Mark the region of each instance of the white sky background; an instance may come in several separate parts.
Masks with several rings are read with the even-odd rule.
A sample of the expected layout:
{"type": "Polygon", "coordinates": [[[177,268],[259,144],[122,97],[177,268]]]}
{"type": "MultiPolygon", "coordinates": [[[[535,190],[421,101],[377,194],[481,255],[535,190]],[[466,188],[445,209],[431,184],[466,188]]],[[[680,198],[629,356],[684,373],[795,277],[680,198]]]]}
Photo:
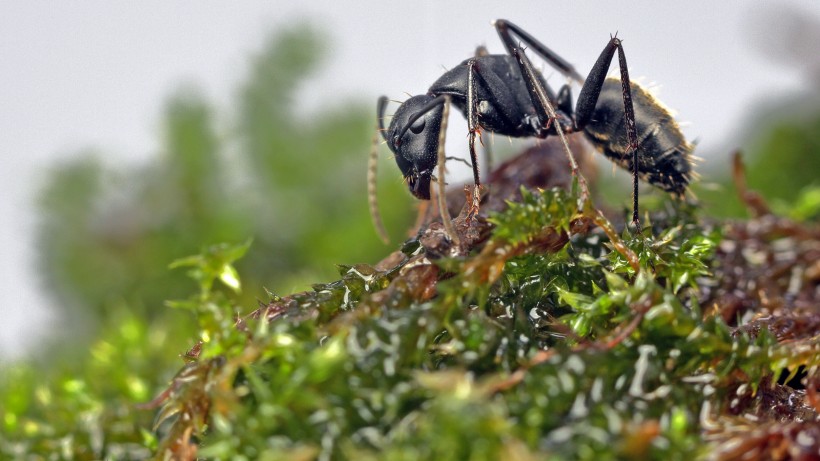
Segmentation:
{"type": "MultiPolygon", "coordinates": [[[[588,72],[612,32],[623,38],[631,76],[645,83],[658,83],[660,99],[677,111],[688,139],[700,139],[698,155],[731,150],[727,137],[738,130],[753,103],[808,84],[795,69],[783,69],[759,52],[761,42],[783,24],[769,20],[785,4],[820,17],[818,0],[768,2],[696,1],[661,3],[653,1],[565,2],[468,2],[412,1],[393,6],[388,1],[359,1],[343,7],[340,1],[291,2],[245,1],[216,3],[168,0],[56,2],[26,0],[0,2],[0,247],[2,254],[0,269],[0,358],[18,355],[47,331],[52,321],[50,302],[35,272],[33,238],[36,220],[33,203],[48,166],[89,147],[106,154],[109,164],[146,161],[160,149],[162,109],[167,96],[184,84],[194,83],[219,109],[226,109],[246,71],[249,56],[261,48],[264,39],[282,25],[305,18],[327,31],[333,51],[318,75],[306,81],[301,93],[305,115],[315,108],[357,98],[374,102],[381,93],[396,99],[423,92],[443,71],[470,56],[478,44],[486,44],[493,54],[504,50],[489,20],[503,17],[518,24],[575,65],[582,74],[588,72]]],[[[555,87],[564,82],[560,76],[547,70],[555,87]]],[[[707,163],[727,160],[708,157],[707,163]]],[[[460,120],[453,129],[465,130],[460,120]]]]}

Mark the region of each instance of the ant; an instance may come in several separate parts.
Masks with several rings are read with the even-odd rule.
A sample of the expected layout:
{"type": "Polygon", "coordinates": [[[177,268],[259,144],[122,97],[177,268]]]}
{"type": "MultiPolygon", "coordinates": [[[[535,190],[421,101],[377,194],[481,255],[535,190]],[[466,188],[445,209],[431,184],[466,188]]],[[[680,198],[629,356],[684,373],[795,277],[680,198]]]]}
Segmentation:
{"type": "MultiPolygon", "coordinates": [[[[487,54],[481,47],[476,54],[440,77],[424,95],[412,96],[397,109],[388,128],[383,127],[387,97],[382,96],[378,102],[378,129],[392,152],[411,193],[419,199],[429,200],[433,170],[443,157],[442,118],[451,101],[467,118],[469,133],[468,142],[474,181],[474,186],[468,218],[476,215],[479,205],[481,184],[474,140],[483,130],[513,137],[545,138],[557,134],[561,139],[572,169],[582,188],[583,200],[587,199],[586,186],[563,134],[582,131],[597,150],[633,175],[633,205],[632,222],[639,233],[638,178],[642,179],[680,198],[684,196],[692,176],[692,144],[687,142],[670,112],[646,90],[630,80],[621,40],[616,35],[610,39],[585,79],[566,61],[518,26],[506,20],[495,20],[493,24],[508,54],[487,54]],[[570,84],[563,85],[556,94],[546,82],[541,73],[535,70],[516,40],[520,41],[568,78],[583,85],[573,111],[570,84]],[[621,79],[605,77],[617,50],[621,79]]],[[[379,233],[384,235],[373,196],[370,207],[379,233]]],[[[376,168],[371,161],[371,174],[376,168]]]]}

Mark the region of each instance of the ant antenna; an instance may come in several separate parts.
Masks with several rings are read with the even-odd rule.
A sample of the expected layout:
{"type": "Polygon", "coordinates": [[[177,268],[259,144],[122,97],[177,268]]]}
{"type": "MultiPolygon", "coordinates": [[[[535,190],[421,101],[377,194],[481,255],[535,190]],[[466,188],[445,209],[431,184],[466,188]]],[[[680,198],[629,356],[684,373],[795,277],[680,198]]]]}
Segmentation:
{"type": "Polygon", "coordinates": [[[375,230],[379,237],[385,244],[389,244],[390,240],[382,221],[377,202],[377,179],[378,157],[378,150],[380,127],[377,121],[376,131],[374,135],[369,156],[367,175],[367,184],[369,209],[375,230]]]}

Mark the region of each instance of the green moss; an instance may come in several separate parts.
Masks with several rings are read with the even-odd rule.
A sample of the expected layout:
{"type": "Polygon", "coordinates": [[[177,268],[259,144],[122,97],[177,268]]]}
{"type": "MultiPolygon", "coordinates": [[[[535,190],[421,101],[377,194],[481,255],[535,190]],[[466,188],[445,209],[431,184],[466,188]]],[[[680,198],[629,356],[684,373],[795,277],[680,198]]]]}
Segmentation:
{"type": "MultiPolygon", "coordinates": [[[[669,228],[653,238],[648,232],[625,241],[642,262],[638,276],[612,251],[604,233],[593,231],[573,236],[546,252],[539,244],[541,234],[569,230],[576,198],[560,190],[525,192],[522,200],[490,218],[496,230],[480,252],[435,263],[405,254],[386,270],[364,265],[340,267],[340,281],[314,287],[313,291],[273,300],[246,320],[246,341],[240,350],[191,365],[200,377],[192,382],[189,371],[175,381],[164,408],[181,409],[160,449],[179,453],[179,438],[190,444],[197,438],[201,456],[280,459],[290,456],[342,459],[497,459],[507,456],[570,459],[681,459],[708,453],[703,418],[721,418],[740,382],[757,386],[784,370],[820,365],[815,339],[802,344],[815,352],[796,356],[790,344],[781,344],[769,334],[738,334],[717,316],[704,316],[698,302],[707,298],[699,288],[714,273],[716,247],[722,236],[721,228],[699,228],[689,212],[664,218],[669,228]],[[489,247],[498,255],[508,248],[502,271],[485,287],[476,286],[476,273],[490,274],[476,263],[499,264],[486,254],[489,247]],[[429,269],[432,277],[412,273],[429,269]]],[[[205,343],[203,357],[209,349],[226,350],[217,344],[205,343]]]]}

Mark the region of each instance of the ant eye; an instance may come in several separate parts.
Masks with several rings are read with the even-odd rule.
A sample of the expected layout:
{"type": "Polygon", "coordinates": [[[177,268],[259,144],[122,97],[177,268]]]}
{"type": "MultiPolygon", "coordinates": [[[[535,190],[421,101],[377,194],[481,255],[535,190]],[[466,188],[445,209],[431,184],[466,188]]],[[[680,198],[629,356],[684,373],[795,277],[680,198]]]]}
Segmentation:
{"type": "Polygon", "coordinates": [[[410,131],[411,131],[415,134],[419,134],[420,133],[424,130],[426,122],[424,117],[423,117],[418,120],[412,125],[411,124],[410,131]]]}
{"type": "Polygon", "coordinates": [[[393,136],[392,142],[393,140],[393,146],[398,147],[401,143],[399,136],[395,135],[397,136],[393,136]]]}

